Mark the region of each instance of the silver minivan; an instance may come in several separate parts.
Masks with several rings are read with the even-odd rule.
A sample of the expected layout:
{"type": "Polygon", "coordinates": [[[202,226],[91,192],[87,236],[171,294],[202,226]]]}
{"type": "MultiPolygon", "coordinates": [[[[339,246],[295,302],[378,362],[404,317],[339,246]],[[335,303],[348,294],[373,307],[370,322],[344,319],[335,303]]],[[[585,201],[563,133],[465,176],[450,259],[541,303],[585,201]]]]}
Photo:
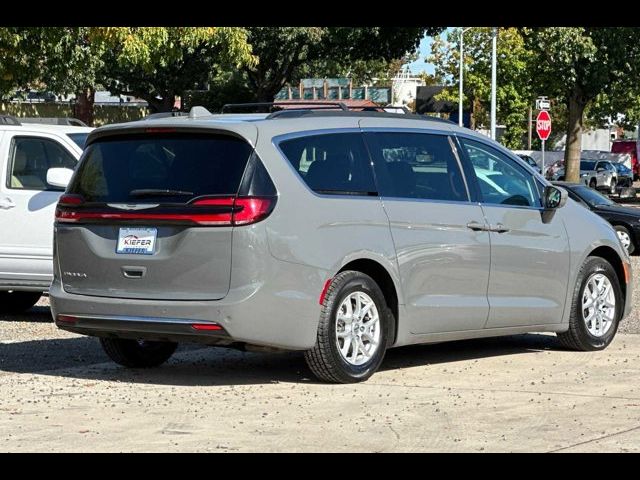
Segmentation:
{"type": "Polygon", "coordinates": [[[159,118],[102,127],[91,133],[76,173],[56,208],[54,281],[49,292],[55,324],[65,330],[99,337],[104,350],[117,363],[131,367],[155,366],[167,361],[180,341],[252,349],[303,351],[311,372],[324,381],[345,383],[365,380],[379,368],[388,347],[531,332],[556,332],[563,346],[577,350],[600,350],[610,343],[631,306],[631,270],[628,256],[609,223],[568,199],[566,191],[552,185],[519,158],[495,142],[446,121],[423,116],[323,110],[286,110],[268,114],[214,115],[197,106],[187,116],[159,118]]]}

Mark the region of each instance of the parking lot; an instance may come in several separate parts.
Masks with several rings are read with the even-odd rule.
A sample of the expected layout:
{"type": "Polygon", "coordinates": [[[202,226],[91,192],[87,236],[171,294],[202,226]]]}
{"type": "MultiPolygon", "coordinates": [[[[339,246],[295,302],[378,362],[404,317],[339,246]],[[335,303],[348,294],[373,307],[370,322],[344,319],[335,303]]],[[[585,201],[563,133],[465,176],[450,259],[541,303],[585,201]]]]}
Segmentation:
{"type": "MultiPolygon", "coordinates": [[[[640,451],[640,293],[636,288],[634,313],[621,326],[619,335],[607,350],[594,353],[580,353],[561,350],[553,335],[528,335],[401,348],[389,351],[380,372],[364,383],[352,385],[329,385],[315,382],[300,353],[262,354],[184,345],[166,365],[152,370],[128,370],[111,363],[95,340],[57,330],[50,320],[46,297],[29,314],[0,317],[0,451],[473,451],[640,451]]],[[[640,259],[633,257],[635,272],[640,272],[640,259]]]]}

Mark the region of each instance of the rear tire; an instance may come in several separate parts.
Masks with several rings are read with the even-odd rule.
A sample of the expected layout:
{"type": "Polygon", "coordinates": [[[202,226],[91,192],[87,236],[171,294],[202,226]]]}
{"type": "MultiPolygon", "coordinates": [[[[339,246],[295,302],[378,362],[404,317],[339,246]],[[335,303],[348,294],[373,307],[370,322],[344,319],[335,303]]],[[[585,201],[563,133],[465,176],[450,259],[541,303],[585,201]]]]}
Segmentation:
{"type": "Polygon", "coordinates": [[[42,295],[42,292],[19,291],[0,291],[0,313],[22,313],[33,307],[38,301],[42,295]]]}
{"type": "Polygon", "coordinates": [[[134,368],[139,367],[152,367],[159,366],[170,358],[177,348],[177,343],[169,342],[145,341],[140,341],[131,339],[111,338],[100,338],[100,342],[106,354],[115,362],[126,367],[134,368]]]}
{"type": "Polygon", "coordinates": [[[355,271],[344,271],[334,277],[327,291],[322,305],[316,343],[313,348],[305,352],[305,359],[310,369],[319,380],[334,383],[352,383],[366,380],[378,369],[384,357],[387,345],[392,317],[380,288],[372,278],[363,273],[355,271]]]}
{"type": "Polygon", "coordinates": [[[562,346],[572,350],[585,351],[603,350],[610,344],[616,334],[624,300],[618,277],[614,269],[608,261],[599,257],[588,257],[579,272],[572,300],[568,331],[556,334],[562,346]],[[603,295],[604,291],[610,292],[606,288],[607,280],[613,294],[603,295]],[[596,286],[598,282],[604,286],[602,292],[592,286],[596,286]],[[608,307],[604,305],[613,303],[614,307],[608,307]],[[584,307],[595,299],[591,306],[584,307]],[[601,328],[600,332],[596,331],[599,324],[601,328]],[[598,312],[602,314],[599,319],[598,312]],[[608,308],[613,308],[612,313],[608,308]],[[606,318],[609,313],[610,317],[606,318]]]}

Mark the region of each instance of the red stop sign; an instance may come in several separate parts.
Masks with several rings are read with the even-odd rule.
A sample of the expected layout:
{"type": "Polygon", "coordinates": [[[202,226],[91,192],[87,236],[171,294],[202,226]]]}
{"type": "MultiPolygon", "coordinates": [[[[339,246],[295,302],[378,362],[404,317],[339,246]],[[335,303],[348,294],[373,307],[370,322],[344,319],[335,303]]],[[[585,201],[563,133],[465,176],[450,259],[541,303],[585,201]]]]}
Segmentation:
{"type": "Polygon", "coordinates": [[[539,111],[536,121],[536,131],[538,135],[541,140],[546,140],[549,138],[551,131],[551,119],[549,113],[545,110],[539,111]]]}

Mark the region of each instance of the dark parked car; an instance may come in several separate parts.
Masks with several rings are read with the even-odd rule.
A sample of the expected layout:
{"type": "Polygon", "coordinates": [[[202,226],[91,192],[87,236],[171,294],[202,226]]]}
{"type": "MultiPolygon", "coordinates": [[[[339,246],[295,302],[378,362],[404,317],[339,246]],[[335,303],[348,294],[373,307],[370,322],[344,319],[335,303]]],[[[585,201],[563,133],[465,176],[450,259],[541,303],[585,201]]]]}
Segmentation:
{"type": "Polygon", "coordinates": [[[538,164],[531,156],[523,154],[517,154],[517,155],[538,172],[542,174],[542,170],[541,168],[538,164]]]}
{"type": "Polygon", "coordinates": [[[582,184],[576,184],[564,182],[553,182],[553,184],[558,185],[564,188],[568,191],[569,197],[605,219],[613,226],[622,244],[627,250],[630,255],[638,249],[638,240],[640,240],[640,209],[632,207],[623,207],[596,191],[582,184]]]}

